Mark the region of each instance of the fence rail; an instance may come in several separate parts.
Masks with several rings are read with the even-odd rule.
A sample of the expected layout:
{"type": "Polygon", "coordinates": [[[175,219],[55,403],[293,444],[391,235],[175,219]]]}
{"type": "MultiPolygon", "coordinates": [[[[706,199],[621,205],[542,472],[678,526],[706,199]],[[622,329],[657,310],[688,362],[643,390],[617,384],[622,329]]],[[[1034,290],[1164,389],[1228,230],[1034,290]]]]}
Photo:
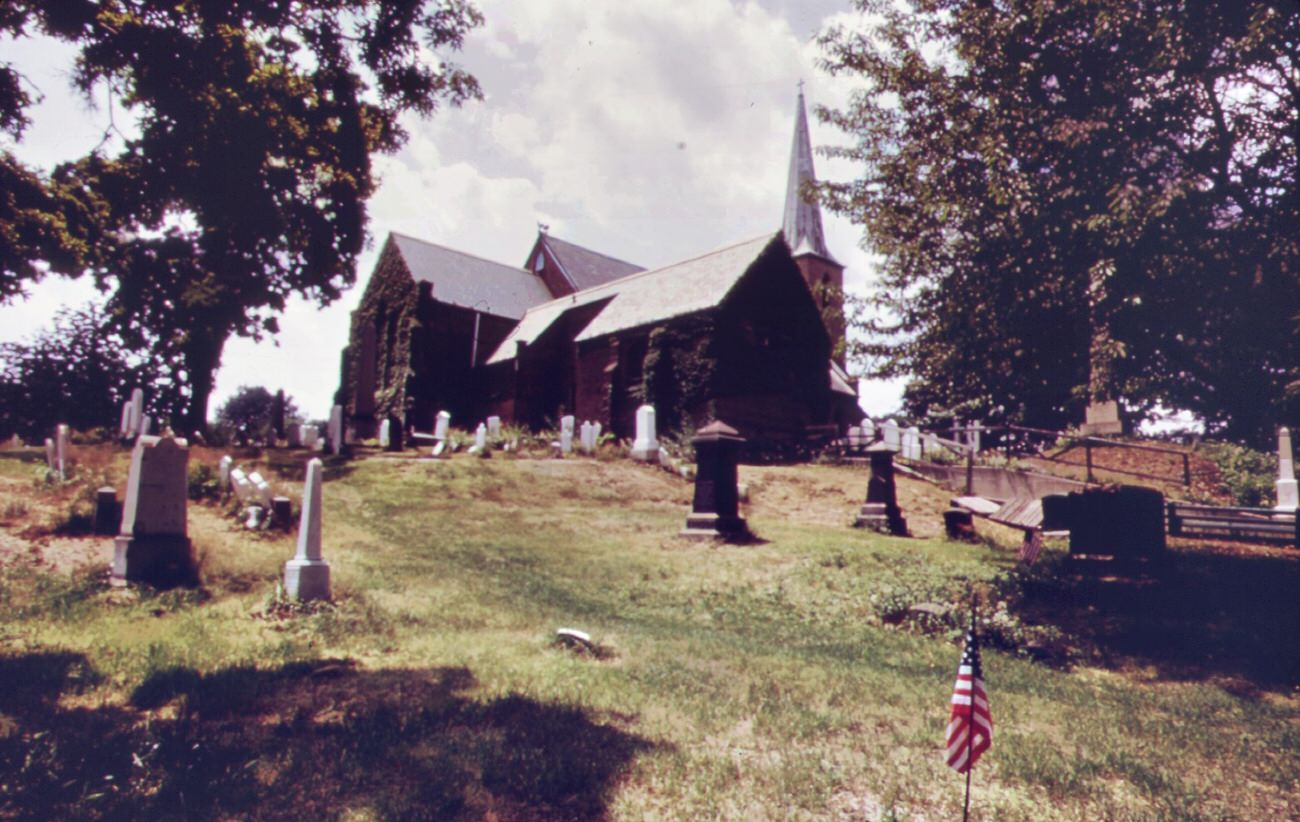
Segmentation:
{"type": "Polygon", "coordinates": [[[1166,506],[1169,535],[1173,537],[1202,538],[1220,538],[1236,540],[1292,544],[1300,549],[1300,520],[1294,511],[1279,511],[1273,509],[1211,506],[1170,501],[1166,506]]]}

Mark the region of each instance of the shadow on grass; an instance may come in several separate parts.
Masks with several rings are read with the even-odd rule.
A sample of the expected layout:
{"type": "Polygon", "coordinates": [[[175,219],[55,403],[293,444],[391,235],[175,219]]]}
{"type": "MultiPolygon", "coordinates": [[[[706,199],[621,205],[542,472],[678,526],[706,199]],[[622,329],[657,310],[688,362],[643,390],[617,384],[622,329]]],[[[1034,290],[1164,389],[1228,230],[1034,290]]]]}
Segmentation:
{"type": "Polygon", "coordinates": [[[1197,680],[1211,678],[1245,679],[1245,689],[1285,690],[1300,683],[1300,656],[1296,652],[1296,637],[1300,635],[1300,557],[1229,555],[1193,548],[1170,551],[1166,560],[1140,574],[1129,571],[1072,573],[1067,563],[1057,578],[1028,585],[1025,606],[1029,622],[1054,625],[1096,650],[1105,665],[1120,667],[1130,664],[1154,667],[1160,677],[1175,680],[1197,680]]]}
{"type": "Polygon", "coordinates": [[[478,684],[466,668],[357,670],[347,661],[295,663],[270,671],[236,667],[205,675],[184,667],[159,671],[138,686],[127,707],[59,708],[57,697],[87,664],[76,654],[36,654],[0,660],[0,673],[26,676],[32,684],[28,698],[3,700],[5,713],[17,722],[17,731],[0,736],[0,816],[59,818],[87,816],[117,818],[334,818],[351,810],[371,812],[380,818],[596,819],[605,817],[611,792],[636,754],[654,748],[650,742],[601,722],[585,711],[511,695],[481,703],[465,693],[478,684]]]}

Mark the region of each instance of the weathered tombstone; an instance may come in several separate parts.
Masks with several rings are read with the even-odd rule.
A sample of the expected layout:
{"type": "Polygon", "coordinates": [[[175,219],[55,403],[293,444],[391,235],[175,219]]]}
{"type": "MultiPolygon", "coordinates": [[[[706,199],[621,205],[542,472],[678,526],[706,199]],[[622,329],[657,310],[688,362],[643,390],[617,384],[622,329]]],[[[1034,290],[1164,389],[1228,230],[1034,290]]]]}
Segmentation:
{"type": "Polygon", "coordinates": [[[286,443],[289,448],[297,448],[301,446],[301,425],[287,425],[285,435],[286,443]]]}
{"type": "Polygon", "coordinates": [[[132,392],[131,403],[132,413],[128,435],[132,437],[138,436],[141,432],[142,420],[144,412],[144,400],[143,389],[136,387],[132,392]]]}
{"type": "Polygon", "coordinates": [[[488,435],[495,441],[500,439],[501,435],[501,417],[493,415],[487,418],[488,435]]]}
{"type": "Polygon", "coordinates": [[[444,410],[437,413],[433,437],[438,440],[447,440],[449,433],[449,429],[451,416],[449,412],[444,410]]]}
{"type": "Polygon", "coordinates": [[[593,427],[591,421],[584,421],[579,428],[580,438],[580,446],[583,453],[590,455],[594,450],[593,427]]]}
{"type": "Polygon", "coordinates": [[[265,511],[270,511],[272,505],[273,493],[268,481],[258,472],[255,471],[247,477],[252,486],[256,500],[265,511]]]}
{"type": "Polygon", "coordinates": [[[894,420],[890,419],[882,423],[883,439],[884,444],[890,447],[896,452],[901,449],[901,437],[900,428],[894,420]]]}
{"type": "Polygon", "coordinates": [[[132,456],[121,526],[116,538],[112,574],[114,581],[141,580],[160,585],[192,582],[194,570],[186,519],[188,443],[183,439],[142,435],[137,440],[132,456]]]}
{"type": "Polygon", "coordinates": [[[115,490],[111,485],[97,489],[95,510],[92,528],[94,534],[101,535],[116,535],[121,518],[121,512],[115,490]]]}
{"type": "Polygon", "coordinates": [[[47,460],[47,466],[50,471],[57,472],[58,470],[57,449],[53,438],[45,438],[45,448],[47,460]]]}
{"type": "Polygon", "coordinates": [[[254,492],[254,488],[247,475],[240,467],[233,467],[230,472],[230,480],[236,496],[241,504],[246,504],[251,500],[254,492]]]}
{"type": "Polygon", "coordinates": [[[561,453],[565,455],[571,453],[575,423],[575,419],[572,415],[568,415],[561,418],[560,442],[561,446],[561,453]]]}
{"type": "Polygon", "coordinates": [[[391,423],[389,419],[385,419],[381,421],[378,437],[378,443],[381,448],[388,450],[390,445],[391,439],[390,433],[391,431],[391,423]]]}
{"type": "Polygon", "coordinates": [[[745,441],[736,430],[720,421],[715,421],[701,429],[692,440],[698,457],[692,508],[681,536],[736,538],[746,536],[748,531],[745,521],[739,514],[738,472],[739,448],[745,441]]]}
{"type": "Polygon", "coordinates": [[[431,451],[431,457],[436,458],[434,459],[442,458],[446,452],[447,442],[446,440],[439,440],[433,447],[431,451]]]}
{"type": "Polygon", "coordinates": [[[278,529],[286,529],[291,525],[292,502],[288,497],[278,496],[274,496],[272,500],[271,508],[272,526],[278,529]]]}
{"type": "Polygon", "coordinates": [[[395,415],[390,414],[385,421],[388,425],[388,443],[385,449],[391,452],[399,452],[403,450],[404,446],[403,438],[404,436],[402,420],[395,415]]]}
{"type": "Polygon", "coordinates": [[[319,443],[319,429],[314,425],[303,424],[299,426],[302,447],[312,450],[316,449],[319,443]]]}
{"type": "Polygon", "coordinates": [[[647,462],[656,462],[658,458],[658,445],[655,427],[655,409],[649,404],[638,407],[636,414],[636,433],[631,452],[631,458],[647,462]]]}
{"type": "Polygon", "coordinates": [[[123,402],[119,431],[119,438],[124,439],[129,436],[132,417],[132,404],[130,400],[123,402]]]}
{"type": "Polygon", "coordinates": [[[1153,559],[1164,554],[1166,546],[1164,497],[1160,492],[1149,488],[1134,486],[1119,486],[1058,495],[1042,497],[1042,529],[1047,530],[1070,530],[1070,556],[1110,556],[1117,560],[1153,559]]]}
{"type": "Polygon", "coordinates": [[[228,455],[224,455],[219,461],[218,471],[219,477],[219,491],[223,494],[229,491],[231,480],[231,470],[233,463],[232,457],[228,455]]]}
{"type": "Polygon", "coordinates": [[[921,455],[920,436],[920,432],[918,426],[911,426],[902,432],[901,448],[903,457],[910,460],[919,460],[921,455]]]}
{"type": "Polygon", "coordinates": [[[864,448],[868,441],[865,437],[861,426],[853,426],[848,429],[846,437],[849,449],[854,450],[864,448]]]}
{"type": "Polygon", "coordinates": [[[972,511],[961,508],[954,507],[946,510],[943,515],[946,535],[950,540],[967,541],[973,541],[977,538],[972,511]]]}
{"type": "Polygon", "coordinates": [[[302,504],[296,556],[286,563],[284,571],[284,587],[289,598],[300,600],[331,599],[330,566],[323,558],[321,545],[322,463],[318,458],[308,461],[302,504]]]}
{"type": "Polygon", "coordinates": [[[1085,411],[1085,423],[1081,429],[1082,433],[1087,436],[1100,436],[1115,435],[1123,433],[1123,426],[1119,417],[1118,403],[1114,399],[1109,401],[1089,403],[1085,411]]]}
{"type": "Polygon", "coordinates": [[[864,418],[861,425],[862,433],[868,445],[876,439],[877,435],[877,429],[873,422],[868,418],[864,418]]]}
{"type": "Polygon", "coordinates": [[[896,450],[884,441],[867,449],[871,465],[871,474],[868,485],[866,499],[855,522],[855,527],[864,527],[898,536],[908,536],[906,521],[897,502],[896,488],[894,476],[893,460],[896,450]]]}
{"type": "Polygon", "coordinates": [[[328,428],[328,437],[330,450],[335,455],[341,454],[343,449],[343,410],[341,405],[334,405],[331,410],[328,428]]]}
{"type": "Polygon", "coordinates": [[[1282,427],[1279,431],[1278,460],[1279,470],[1276,482],[1276,510],[1293,510],[1300,507],[1300,490],[1297,485],[1294,467],[1294,461],[1290,430],[1286,427],[1282,427]]]}
{"type": "Polygon", "coordinates": [[[473,456],[488,456],[487,445],[487,431],[485,423],[480,423],[475,430],[475,441],[467,453],[473,456]]]}

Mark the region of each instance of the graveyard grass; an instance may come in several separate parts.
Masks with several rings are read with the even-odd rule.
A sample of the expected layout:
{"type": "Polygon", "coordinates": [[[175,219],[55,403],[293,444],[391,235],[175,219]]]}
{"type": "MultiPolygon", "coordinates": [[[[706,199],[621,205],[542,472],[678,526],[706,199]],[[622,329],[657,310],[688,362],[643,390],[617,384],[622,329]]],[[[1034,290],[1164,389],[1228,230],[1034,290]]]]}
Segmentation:
{"type": "MultiPolygon", "coordinates": [[[[0,816],[455,818],[763,818],[952,819],[960,816],[963,779],[943,765],[941,747],[960,644],[953,620],[907,617],[907,604],[956,601],[973,589],[996,637],[983,654],[995,725],[994,745],[975,769],[972,819],[1276,819],[1300,816],[1300,697],[1295,688],[1297,562],[1282,554],[1239,562],[1179,547],[1178,592],[1051,582],[1062,548],[1050,545],[1038,573],[1016,576],[1012,533],[971,546],[946,542],[933,531],[947,494],[904,480],[903,506],[920,538],[892,538],[848,529],[866,481],[860,470],[836,465],[741,470],[752,499],[746,514],[760,540],[741,546],[679,540],[691,487],[665,471],[621,461],[512,459],[326,460],[324,551],[336,581],[334,605],[294,606],[277,598],[277,582],[293,537],[241,533],[216,504],[191,504],[191,533],[202,560],[200,589],[112,589],[99,569],[66,574],[6,560],[1,581],[0,816]],[[560,626],[589,632],[596,650],[557,645],[560,626]],[[1026,637],[1044,639],[1046,661],[1030,659],[1026,637]],[[1230,586],[1217,599],[1207,579],[1230,586]]],[[[31,485],[32,464],[0,459],[6,494],[31,485]]],[[[36,489],[8,517],[35,516],[58,490],[36,489]]],[[[285,462],[277,486],[292,489],[301,466],[285,462]]],[[[121,458],[98,470],[125,472],[121,458]]]]}

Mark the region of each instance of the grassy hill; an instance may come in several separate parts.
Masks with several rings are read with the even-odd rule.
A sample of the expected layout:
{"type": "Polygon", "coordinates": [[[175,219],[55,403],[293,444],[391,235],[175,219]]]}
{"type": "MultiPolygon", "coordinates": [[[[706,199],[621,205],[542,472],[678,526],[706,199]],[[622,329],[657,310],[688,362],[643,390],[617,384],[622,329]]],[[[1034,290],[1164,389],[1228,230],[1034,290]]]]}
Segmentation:
{"type": "MultiPolygon", "coordinates": [[[[373,457],[327,464],[324,549],[336,579],[334,605],[293,606],[275,594],[281,565],[292,553],[292,536],[245,532],[215,503],[191,505],[191,534],[203,558],[202,587],[165,592],[110,588],[103,570],[108,540],[50,533],[78,497],[77,486],[34,486],[32,464],[0,459],[0,552],[0,816],[159,818],[737,818],[955,819],[964,781],[942,764],[942,743],[967,597],[976,596],[987,641],[985,668],[996,728],[993,747],[975,770],[973,819],[1276,819],[1300,817],[1300,700],[1297,655],[1299,564],[1288,551],[1224,552],[1177,544],[1169,567],[1133,577],[1082,577],[1070,572],[1057,545],[1031,570],[1016,567],[1013,533],[993,533],[977,546],[945,542],[937,521],[948,495],[904,480],[901,503],[917,538],[892,538],[849,529],[866,484],[862,469],[831,466],[742,468],[755,544],[721,545],[680,540],[691,486],[664,471],[614,460],[457,459],[441,462],[373,457]],[[555,643],[560,626],[590,632],[595,653],[555,643]]],[[[126,476],[121,454],[79,449],[96,482],[126,476]]],[[[301,465],[281,453],[269,467],[293,490],[301,465]]],[[[215,464],[217,454],[196,448],[193,461],[215,464]]]]}

